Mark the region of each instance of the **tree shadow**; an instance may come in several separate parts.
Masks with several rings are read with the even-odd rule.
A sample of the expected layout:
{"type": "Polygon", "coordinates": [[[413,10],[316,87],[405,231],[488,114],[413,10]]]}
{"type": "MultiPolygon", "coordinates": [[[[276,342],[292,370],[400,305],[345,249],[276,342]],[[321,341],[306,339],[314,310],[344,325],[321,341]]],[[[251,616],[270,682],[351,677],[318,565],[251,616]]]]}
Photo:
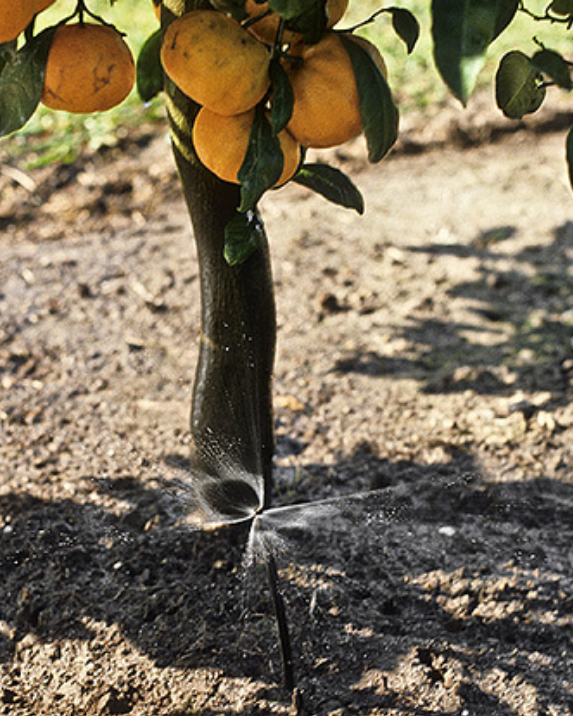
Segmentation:
{"type": "Polygon", "coordinates": [[[546,479],[487,486],[476,475],[446,480],[426,467],[410,463],[409,480],[394,485],[389,492],[372,493],[363,501],[341,500],[341,525],[331,515],[329,523],[296,538],[296,565],[291,581],[306,580],[317,564],[322,565],[306,604],[295,601],[290,610],[299,616],[299,637],[309,676],[302,679],[314,679],[318,670],[327,692],[337,693],[337,682],[343,678],[349,689],[379,708],[400,708],[400,713],[431,714],[452,712],[440,709],[440,690],[453,690],[459,707],[481,714],[513,714],[512,699],[534,700],[542,712],[557,704],[572,705],[565,674],[558,665],[573,656],[573,632],[569,609],[573,599],[573,570],[568,543],[573,526],[573,489],[569,486],[546,479]],[[532,686],[528,694],[516,687],[520,679],[532,686]]]}
{"type": "MultiPolygon", "coordinates": [[[[503,691],[529,682],[539,705],[570,704],[563,668],[573,651],[570,609],[573,598],[573,569],[569,555],[573,529],[573,486],[547,480],[495,485],[483,483],[466,455],[464,477],[450,464],[423,465],[409,460],[393,463],[361,454],[347,457],[346,469],[374,473],[382,488],[356,497],[340,494],[327,514],[299,507],[303,519],[285,521],[281,533],[287,544],[279,559],[301,690],[313,713],[346,712],[366,713],[368,708],[400,708],[403,713],[428,714],[450,713],[441,702],[452,689],[461,707],[473,707],[481,714],[513,714],[503,691]]],[[[11,662],[26,635],[32,634],[43,643],[92,639],[95,622],[118,627],[122,636],[161,667],[188,670],[211,667],[228,677],[260,681],[259,699],[278,699],[281,692],[267,683],[281,680],[273,614],[261,568],[244,569],[246,534],[240,530],[194,531],[180,519],[180,507],[162,487],[143,489],[135,478],[101,479],[94,484],[103,499],[80,504],[71,500],[48,501],[25,493],[9,493],[0,498],[4,527],[0,533],[0,618],[9,628],[0,633],[0,661],[11,662]]],[[[228,713],[219,707],[210,712],[207,704],[202,713],[228,713]]],[[[310,469],[328,471],[323,464],[310,469]]]]}
{"type": "Polygon", "coordinates": [[[453,298],[470,299],[473,305],[471,309],[480,319],[479,324],[417,315],[410,317],[406,325],[396,326],[398,336],[407,340],[413,347],[408,356],[400,358],[387,357],[376,351],[355,351],[336,361],[333,370],[344,373],[353,372],[375,376],[397,375],[420,380],[426,393],[450,393],[472,390],[479,394],[511,394],[517,385],[531,391],[549,391],[556,402],[561,402],[571,376],[573,321],[571,310],[572,288],[570,268],[573,245],[573,222],[567,222],[555,229],[551,245],[530,246],[515,254],[501,250],[504,242],[516,233],[513,226],[494,227],[478,235],[469,245],[441,244],[401,248],[406,252],[479,261],[479,275],[475,280],[457,282],[454,278],[446,293],[453,298]],[[484,342],[481,331],[486,330],[491,337],[484,342]]]}

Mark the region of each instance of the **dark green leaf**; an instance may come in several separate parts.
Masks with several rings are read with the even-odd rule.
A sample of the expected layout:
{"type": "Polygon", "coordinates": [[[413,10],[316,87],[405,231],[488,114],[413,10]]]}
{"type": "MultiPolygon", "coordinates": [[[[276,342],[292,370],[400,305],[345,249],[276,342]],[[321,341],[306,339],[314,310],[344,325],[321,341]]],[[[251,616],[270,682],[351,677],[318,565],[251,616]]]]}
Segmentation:
{"type": "Polygon", "coordinates": [[[562,16],[567,16],[573,13],[573,0],[553,0],[549,6],[548,10],[557,15],[562,16]]]}
{"type": "Polygon", "coordinates": [[[486,50],[490,44],[512,19],[515,12],[515,0],[432,0],[432,30],[435,63],[444,81],[455,96],[465,105],[470,97],[484,63],[486,50]]]}
{"type": "Polygon", "coordinates": [[[398,111],[393,101],[390,89],[383,74],[378,68],[371,56],[365,49],[347,35],[340,32],[339,36],[350,57],[355,75],[359,97],[361,118],[368,147],[368,157],[370,162],[378,162],[384,157],[396,141],[398,134],[398,111]]]}
{"type": "Polygon", "coordinates": [[[546,49],[542,49],[535,53],[531,59],[531,64],[535,70],[542,73],[550,78],[554,83],[563,88],[569,90],[573,87],[570,68],[568,64],[560,54],[552,50],[546,49]]]}
{"type": "Polygon", "coordinates": [[[16,53],[17,49],[17,39],[9,42],[0,44],[0,74],[4,66],[9,62],[10,62],[16,53]]]}
{"type": "Polygon", "coordinates": [[[280,14],[283,18],[288,19],[296,18],[308,12],[309,13],[316,11],[316,8],[322,6],[324,12],[325,0],[268,0],[270,9],[280,14]]]}
{"type": "Polygon", "coordinates": [[[136,68],[136,80],[138,93],[144,102],[148,102],[160,92],[163,90],[163,71],[160,59],[160,54],[162,39],[161,29],[157,29],[145,42],[138,56],[136,68]]]}
{"type": "Polygon", "coordinates": [[[0,50],[0,74],[1,74],[3,70],[5,65],[10,62],[11,57],[13,53],[6,51],[4,51],[0,50]]]}
{"type": "Polygon", "coordinates": [[[273,90],[272,105],[270,115],[271,124],[276,135],[286,127],[291,118],[294,104],[294,94],[288,77],[281,63],[280,58],[277,57],[272,60],[270,66],[270,74],[273,90]]]}
{"type": "Polygon", "coordinates": [[[265,234],[264,226],[257,209],[243,213],[238,211],[225,228],[225,236],[224,255],[227,262],[230,266],[235,266],[242,263],[256,250],[265,234]]]}
{"type": "Polygon", "coordinates": [[[363,198],[359,190],[347,176],[339,170],[326,164],[305,164],[293,178],[294,181],[318,193],[333,203],[356,210],[361,215],[364,211],[364,203],[363,198]]]}
{"type": "Polygon", "coordinates": [[[566,144],[566,157],[568,169],[569,178],[572,189],[573,187],[573,124],[567,135],[566,144]]]}
{"type": "Polygon", "coordinates": [[[412,52],[418,40],[420,32],[420,27],[418,22],[414,15],[409,11],[405,9],[392,7],[388,9],[392,16],[392,22],[395,32],[406,45],[408,53],[412,52]]]}
{"type": "Polygon", "coordinates": [[[319,41],[322,37],[327,26],[328,19],[326,9],[326,0],[314,0],[314,3],[302,14],[288,20],[285,26],[289,29],[301,33],[304,37],[304,41],[308,44],[313,44],[319,41]]]}
{"type": "Polygon", "coordinates": [[[496,38],[507,28],[514,18],[519,7],[520,0],[500,0],[498,14],[495,27],[494,36],[493,40],[496,38]]]}
{"type": "Polygon", "coordinates": [[[6,61],[0,75],[0,136],[4,136],[22,128],[33,114],[40,102],[44,80],[46,63],[54,32],[56,28],[52,27],[45,30],[25,44],[21,49],[6,61]]]}
{"type": "Polygon", "coordinates": [[[495,78],[496,100],[498,106],[509,119],[520,119],[526,114],[535,112],[541,105],[545,96],[545,89],[540,82],[540,75],[532,66],[529,58],[523,53],[519,51],[511,51],[504,56],[500,62],[495,78]]]}
{"type": "Polygon", "coordinates": [[[277,183],[283,170],[284,160],[279,141],[266,115],[264,107],[258,105],[255,112],[255,118],[252,126],[247,150],[244,161],[238,173],[238,179],[241,184],[241,201],[239,210],[244,212],[255,207],[263,193],[277,183]]]}

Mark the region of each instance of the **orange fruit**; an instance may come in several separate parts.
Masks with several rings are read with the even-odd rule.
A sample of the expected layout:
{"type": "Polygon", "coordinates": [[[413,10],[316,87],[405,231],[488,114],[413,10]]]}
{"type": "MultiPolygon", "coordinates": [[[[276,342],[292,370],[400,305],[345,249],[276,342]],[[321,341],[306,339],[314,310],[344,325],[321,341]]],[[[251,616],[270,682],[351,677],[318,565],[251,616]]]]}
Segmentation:
{"type": "Polygon", "coordinates": [[[75,113],[88,113],[107,110],[123,101],[132,90],[135,80],[135,66],[131,52],[119,32],[110,26],[84,23],[60,26],[55,32],[48,57],[41,101],[50,108],[75,113]]]}
{"type": "Polygon", "coordinates": [[[3,0],[0,3],[0,43],[11,41],[24,31],[34,16],[36,14],[44,10],[55,2],[55,0],[3,0]]]}
{"type": "Polygon", "coordinates": [[[8,42],[13,40],[21,34],[30,22],[36,12],[36,3],[32,0],[3,0],[0,3],[0,43],[8,42]]]}
{"type": "MultiPolygon", "coordinates": [[[[270,44],[274,44],[280,20],[280,15],[273,11],[273,13],[259,20],[249,27],[249,31],[261,41],[270,44]]],[[[349,0],[327,0],[326,9],[328,16],[327,28],[331,28],[338,23],[345,13],[348,7],[349,0]]],[[[268,2],[258,3],[254,0],[246,0],[245,9],[251,19],[269,10],[268,2]]],[[[303,38],[302,34],[289,30],[285,30],[283,34],[283,42],[292,45],[301,42],[303,38]]]]}
{"type": "Polygon", "coordinates": [[[218,11],[196,10],[185,14],[170,24],[165,34],[161,50],[161,60],[166,73],[182,92],[198,103],[221,115],[233,115],[242,113],[252,108],[263,99],[270,85],[269,72],[270,55],[265,46],[257,40],[232,18],[218,11]]]}
{"type": "Polygon", "coordinates": [[[327,32],[318,44],[305,46],[301,54],[302,64],[286,62],[286,70],[291,83],[294,95],[293,113],[287,128],[304,147],[325,148],[339,145],[358,135],[362,130],[358,92],[351,60],[340,39],[334,32],[327,32]]]}
{"type": "Polygon", "coordinates": [[[152,0],[153,8],[156,16],[159,21],[161,18],[161,6],[162,0],[152,0]]]}
{"type": "MultiPolygon", "coordinates": [[[[250,133],[255,114],[254,109],[232,116],[219,115],[204,107],[197,114],[193,128],[193,141],[196,153],[201,163],[222,180],[233,183],[239,183],[237,177],[246,155],[250,133]]],[[[292,177],[298,168],[300,157],[300,146],[288,131],[284,130],[278,136],[284,160],[283,170],[276,186],[282,185],[292,177]]]]}

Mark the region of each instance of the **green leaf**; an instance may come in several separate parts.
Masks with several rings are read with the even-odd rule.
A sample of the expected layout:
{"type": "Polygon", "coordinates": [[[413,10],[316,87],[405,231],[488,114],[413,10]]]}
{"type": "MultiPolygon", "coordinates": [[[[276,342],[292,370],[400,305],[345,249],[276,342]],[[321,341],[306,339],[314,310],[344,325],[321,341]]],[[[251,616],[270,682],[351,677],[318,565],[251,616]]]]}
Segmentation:
{"type": "Polygon", "coordinates": [[[572,189],[573,187],[573,124],[567,135],[566,142],[566,157],[568,169],[569,178],[572,189]]]}
{"type": "Polygon", "coordinates": [[[17,41],[12,41],[0,44],[0,74],[6,64],[10,62],[16,53],[17,47],[17,41]]]}
{"type": "Polygon", "coordinates": [[[567,16],[573,13],[573,0],[553,0],[549,6],[548,10],[553,13],[560,16],[567,16]]]}
{"type": "Polygon", "coordinates": [[[273,131],[277,134],[285,128],[290,120],[292,115],[294,103],[294,94],[290,82],[279,57],[275,57],[271,62],[270,67],[270,76],[273,89],[272,105],[270,115],[270,119],[273,131]]]}
{"type": "Polygon", "coordinates": [[[314,13],[316,9],[322,5],[323,13],[326,0],[268,0],[269,8],[276,12],[286,19],[291,19],[299,17],[306,13],[314,13]]]}
{"type": "Polygon", "coordinates": [[[362,215],[364,211],[364,202],[361,193],[351,180],[341,171],[328,165],[320,163],[305,164],[293,178],[294,181],[318,193],[330,201],[344,207],[353,209],[362,215]]]}
{"type": "Polygon", "coordinates": [[[285,21],[285,28],[303,34],[306,44],[314,44],[321,39],[327,26],[328,18],[326,8],[326,0],[269,0],[268,5],[270,10],[279,14],[285,21]]]}
{"type": "Polygon", "coordinates": [[[229,222],[225,228],[225,234],[224,255],[227,262],[230,266],[240,265],[256,250],[265,234],[264,225],[257,209],[245,212],[236,212],[235,216],[229,222]]]}
{"type": "Polygon", "coordinates": [[[514,18],[519,7],[520,0],[502,0],[499,4],[499,9],[494,34],[494,39],[496,38],[507,28],[514,18]]]}
{"type": "Polygon", "coordinates": [[[484,63],[486,50],[490,44],[512,19],[515,12],[515,0],[432,0],[432,32],[434,47],[434,57],[437,68],[446,84],[455,96],[465,105],[470,97],[484,63]]]}
{"type": "Polygon", "coordinates": [[[547,76],[556,84],[563,89],[570,90],[573,86],[571,75],[570,67],[563,57],[558,53],[552,50],[546,49],[542,49],[535,53],[530,61],[533,68],[547,76]]]}
{"type": "Polygon", "coordinates": [[[30,40],[18,52],[7,58],[0,75],[0,136],[5,136],[22,128],[34,113],[41,99],[44,80],[46,63],[52,40],[56,28],[52,26],[30,40]]]}
{"type": "Polygon", "coordinates": [[[148,102],[160,92],[163,90],[163,81],[164,79],[162,65],[160,59],[160,53],[162,41],[162,34],[160,28],[148,37],[141,50],[137,59],[136,72],[136,81],[138,93],[144,102],[148,102]]]}
{"type": "Polygon", "coordinates": [[[393,7],[388,9],[392,16],[392,23],[394,30],[398,36],[406,45],[408,54],[412,52],[419,38],[420,32],[420,27],[418,22],[414,15],[406,9],[393,7]]]}
{"type": "Polygon", "coordinates": [[[511,51],[504,56],[500,62],[495,79],[496,101],[498,106],[509,119],[520,119],[526,114],[535,112],[541,105],[545,96],[545,88],[541,85],[539,73],[532,66],[530,60],[525,54],[519,51],[511,51]]]}
{"type": "Polygon", "coordinates": [[[301,33],[304,37],[304,41],[308,44],[314,44],[321,39],[327,27],[328,19],[326,8],[326,0],[314,0],[313,4],[305,11],[301,14],[293,18],[288,19],[286,23],[286,27],[291,30],[301,33]]]}
{"type": "Polygon", "coordinates": [[[370,162],[378,162],[384,157],[396,141],[398,134],[398,111],[393,101],[391,92],[384,76],[368,52],[349,36],[339,32],[340,38],[349,55],[353,66],[359,97],[361,117],[368,148],[368,157],[370,162]]]}
{"type": "Polygon", "coordinates": [[[255,207],[263,193],[278,182],[284,166],[284,159],[278,138],[274,132],[262,105],[257,105],[255,113],[255,118],[251,129],[247,151],[242,165],[238,173],[238,179],[241,184],[241,199],[239,211],[244,212],[255,207]]]}

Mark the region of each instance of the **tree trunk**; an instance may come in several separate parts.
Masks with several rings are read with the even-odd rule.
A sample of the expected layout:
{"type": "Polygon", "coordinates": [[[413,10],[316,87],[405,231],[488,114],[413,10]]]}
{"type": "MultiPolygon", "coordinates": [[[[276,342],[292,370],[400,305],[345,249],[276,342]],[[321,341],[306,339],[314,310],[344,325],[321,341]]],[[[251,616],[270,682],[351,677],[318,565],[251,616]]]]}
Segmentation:
{"type": "MultiPolygon", "coordinates": [[[[195,467],[213,478],[234,479],[233,470],[238,469],[261,477],[264,482],[264,502],[268,502],[274,446],[272,399],[272,379],[276,333],[275,304],[268,246],[265,241],[241,266],[229,267],[224,257],[224,233],[227,223],[234,215],[239,202],[239,186],[219,181],[197,161],[192,147],[191,128],[198,107],[166,78],[167,105],[174,153],[193,227],[199,264],[202,308],[200,350],[194,388],[191,421],[195,467]]],[[[162,15],[163,28],[183,12],[199,7],[211,7],[209,3],[198,0],[166,0],[162,15]]]]}

